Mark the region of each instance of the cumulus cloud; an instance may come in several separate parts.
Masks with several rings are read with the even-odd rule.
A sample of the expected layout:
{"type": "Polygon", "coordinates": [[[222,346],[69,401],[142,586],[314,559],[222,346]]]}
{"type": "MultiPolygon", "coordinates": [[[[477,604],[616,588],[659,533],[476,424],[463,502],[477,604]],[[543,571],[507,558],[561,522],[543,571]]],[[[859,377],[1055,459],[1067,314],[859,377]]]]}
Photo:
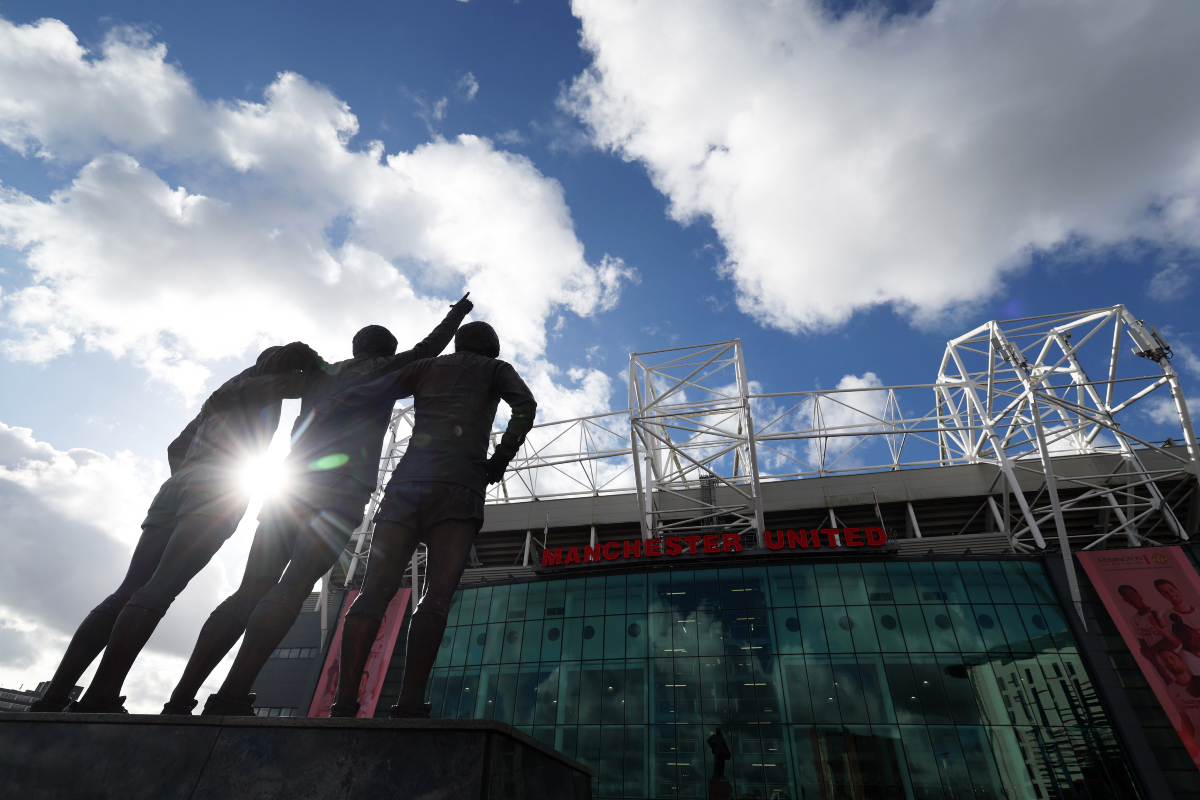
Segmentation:
{"type": "MultiPolygon", "coordinates": [[[[0,549],[4,554],[0,570],[0,685],[34,685],[52,674],[71,634],[90,609],[117,587],[127,567],[145,510],[165,473],[163,466],[123,452],[113,457],[81,448],[63,452],[35,438],[32,430],[0,424],[0,549]]],[[[131,695],[139,709],[156,711],[177,678],[205,616],[231,589],[225,561],[217,559],[194,579],[155,634],[130,681],[131,695]]],[[[225,547],[241,556],[248,547],[251,529],[246,527],[225,547]]]]}
{"type": "Polygon", "coordinates": [[[472,72],[467,72],[456,84],[455,88],[465,100],[469,102],[474,99],[480,88],[478,81],[472,72]]]}
{"type": "Polygon", "coordinates": [[[1200,67],[1200,6],[1168,0],[1102,0],[1091,3],[940,0],[924,15],[886,16],[872,3],[834,20],[813,0],[573,0],[592,62],[563,99],[589,125],[594,142],[645,166],[679,222],[709,220],[727,248],[726,273],[736,284],[740,308],[764,324],[798,332],[841,322],[858,309],[886,303],[919,319],[987,297],[1036,250],[1102,247],[1134,237],[1188,248],[1200,244],[1200,88],[1192,78],[1200,67]]]}
{"type": "Polygon", "coordinates": [[[1156,273],[1151,279],[1146,293],[1153,299],[1163,302],[1180,299],[1186,296],[1186,290],[1192,276],[1186,268],[1176,263],[1171,263],[1156,273]]]}
{"type": "Polygon", "coordinates": [[[28,269],[28,284],[7,286],[0,297],[5,353],[12,358],[45,362],[80,345],[134,360],[155,376],[195,395],[209,375],[206,364],[282,340],[304,339],[332,360],[348,357],[350,335],[367,322],[389,325],[403,344],[421,339],[465,289],[472,292],[477,317],[492,322],[516,360],[536,365],[545,347],[545,321],[565,310],[584,316],[611,308],[630,273],[615,257],[587,261],[559,185],[523,157],[496,149],[488,139],[468,135],[434,140],[409,152],[386,154],[378,141],[352,147],[358,119],[332,92],[291,73],[281,73],[259,102],[210,100],[200,97],[184,72],[166,60],[166,47],[134,31],[115,29],[94,54],[81,47],[68,27],[52,19],[21,27],[0,19],[0,142],[19,152],[78,170],[71,181],[45,201],[0,185],[0,244],[19,250],[28,269]]]}

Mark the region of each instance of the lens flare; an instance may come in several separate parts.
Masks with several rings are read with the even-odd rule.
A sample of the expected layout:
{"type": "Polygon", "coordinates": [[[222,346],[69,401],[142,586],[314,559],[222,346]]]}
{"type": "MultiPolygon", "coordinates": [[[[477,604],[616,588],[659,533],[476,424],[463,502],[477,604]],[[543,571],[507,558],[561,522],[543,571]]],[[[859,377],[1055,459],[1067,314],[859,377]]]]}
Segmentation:
{"type": "Polygon", "coordinates": [[[281,460],[269,455],[250,462],[242,471],[241,480],[242,486],[252,495],[264,497],[273,495],[283,489],[285,476],[281,460]]]}

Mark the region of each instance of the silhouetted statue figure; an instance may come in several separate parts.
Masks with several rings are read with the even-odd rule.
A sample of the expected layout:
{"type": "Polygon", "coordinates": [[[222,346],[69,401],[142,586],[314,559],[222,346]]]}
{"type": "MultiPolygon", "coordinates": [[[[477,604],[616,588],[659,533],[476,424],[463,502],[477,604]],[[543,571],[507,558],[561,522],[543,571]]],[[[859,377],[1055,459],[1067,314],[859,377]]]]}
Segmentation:
{"type": "MultiPolygon", "coordinates": [[[[266,349],[254,365],[223,384],[167,449],[171,477],[163,484],[149,508],[125,578],[115,592],[93,609],[77,629],[49,686],[29,710],[37,712],[64,710],[70,701],[69,694],[84,671],[107,645],[110,652],[131,663],[141,646],[123,635],[110,642],[120,615],[127,625],[134,616],[147,616],[144,606],[125,614],[126,603],[148,603],[147,588],[164,561],[173,564],[181,552],[200,565],[189,574],[179,575],[184,584],[234,531],[246,509],[248,494],[239,487],[236,473],[243,459],[261,457],[269,444],[281,414],[280,398],[260,398],[252,404],[215,410],[243,380],[273,375],[286,379],[316,366],[321,359],[307,345],[298,342],[266,349]]],[[[82,699],[76,708],[90,711],[123,711],[119,680],[114,690],[82,699]]],[[[101,683],[114,677],[111,660],[108,671],[97,676],[101,683]]]]}
{"type": "Polygon", "coordinates": [[[725,761],[732,757],[732,751],[718,727],[714,734],[708,738],[707,742],[712,752],[714,760],[714,769],[713,774],[708,783],[708,794],[709,800],[733,800],[732,785],[724,775],[725,761]]]}
{"type": "Polygon", "coordinates": [[[293,448],[285,462],[290,480],[285,491],[265,502],[240,587],[209,616],[183,675],[163,713],[190,713],[201,684],[245,631],[245,637],[225,682],[205,703],[204,714],[253,715],[254,696],[250,692],[257,674],[293,624],[315,582],[334,564],[363,518],[365,506],[377,484],[383,437],[391,418],[392,406],[337,420],[315,416],[312,410],[337,393],[371,381],[421,359],[436,356],[446,347],[473,304],[464,296],[430,335],[412,349],[395,355],[396,339],[382,326],[368,326],[354,335],[354,358],[326,367],[303,390],[301,412],[293,431],[293,448]]]}
{"type": "Polygon", "coordinates": [[[421,361],[373,383],[337,395],[326,405],[331,419],[378,413],[409,394],[414,398],[415,422],[408,448],[393,473],[376,515],[371,556],[363,590],[347,613],[343,623],[338,695],[330,716],[354,717],[358,710],[357,693],[365,663],[390,601],[399,589],[406,568],[419,541],[428,545],[428,563],[424,594],[409,624],[404,674],[398,702],[391,710],[391,717],[429,717],[430,707],[423,702],[427,680],[445,629],[450,601],[469,559],[474,539],[483,523],[485,486],[500,480],[533,425],[537,403],[511,364],[498,360],[499,342],[492,327],[476,321],[458,330],[455,354],[421,361]],[[502,439],[490,459],[486,453],[499,400],[511,406],[511,418],[502,439]]]}
{"type": "Polygon", "coordinates": [[[723,778],[725,763],[727,759],[731,758],[733,754],[719,728],[717,728],[714,734],[708,738],[707,743],[711,749],[714,760],[714,769],[712,778],[723,778]]]}

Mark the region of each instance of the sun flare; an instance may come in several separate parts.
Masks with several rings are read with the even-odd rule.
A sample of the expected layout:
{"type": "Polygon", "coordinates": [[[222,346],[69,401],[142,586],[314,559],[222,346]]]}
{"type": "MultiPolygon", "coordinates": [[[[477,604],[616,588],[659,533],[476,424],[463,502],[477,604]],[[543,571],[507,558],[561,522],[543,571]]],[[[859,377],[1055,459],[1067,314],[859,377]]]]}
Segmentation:
{"type": "Polygon", "coordinates": [[[243,487],[253,495],[264,497],[273,495],[283,488],[285,481],[283,466],[280,460],[269,455],[249,462],[242,471],[240,479],[243,487]]]}

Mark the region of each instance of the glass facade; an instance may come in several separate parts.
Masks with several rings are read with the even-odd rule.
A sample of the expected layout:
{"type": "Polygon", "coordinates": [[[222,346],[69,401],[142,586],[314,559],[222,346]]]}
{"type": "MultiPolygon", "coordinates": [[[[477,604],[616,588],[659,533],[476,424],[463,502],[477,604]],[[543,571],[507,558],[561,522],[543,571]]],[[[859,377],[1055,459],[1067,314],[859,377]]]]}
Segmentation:
{"type": "Polygon", "coordinates": [[[437,718],[493,718],[508,722],[597,770],[594,792],[600,798],[704,798],[713,760],[705,741],[719,725],[735,754],[725,767],[737,798],[979,798],[1126,798],[1139,796],[1042,565],[1025,559],[800,564],[604,575],[464,589],[457,592],[428,692],[437,718]]]}

